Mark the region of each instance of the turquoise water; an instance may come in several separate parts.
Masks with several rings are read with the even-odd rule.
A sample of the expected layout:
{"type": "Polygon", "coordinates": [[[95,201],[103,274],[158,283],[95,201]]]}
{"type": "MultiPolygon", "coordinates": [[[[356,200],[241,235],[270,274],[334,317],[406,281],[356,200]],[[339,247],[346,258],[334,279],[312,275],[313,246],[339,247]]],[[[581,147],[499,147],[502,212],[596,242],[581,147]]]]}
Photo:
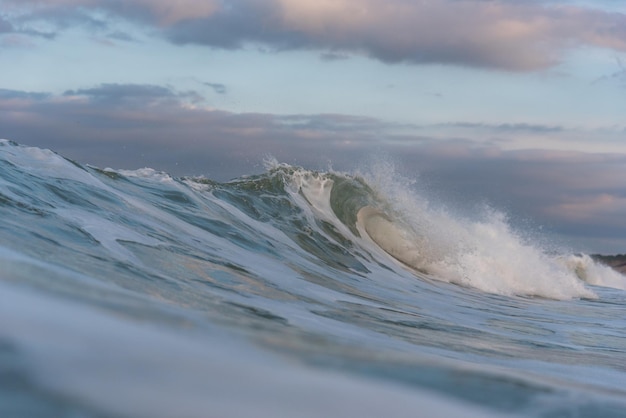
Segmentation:
{"type": "Polygon", "coordinates": [[[503,215],[489,208],[469,220],[436,207],[385,166],[366,173],[321,173],[268,161],[266,173],[220,184],[204,178],[177,178],[149,169],[129,171],[86,167],[49,151],[1,141],[0,152],[0,417],[96,417],[453,416],[624,417],[626,388],[626,278],[582,255],[555,254],[513,229],[503,215]]]}

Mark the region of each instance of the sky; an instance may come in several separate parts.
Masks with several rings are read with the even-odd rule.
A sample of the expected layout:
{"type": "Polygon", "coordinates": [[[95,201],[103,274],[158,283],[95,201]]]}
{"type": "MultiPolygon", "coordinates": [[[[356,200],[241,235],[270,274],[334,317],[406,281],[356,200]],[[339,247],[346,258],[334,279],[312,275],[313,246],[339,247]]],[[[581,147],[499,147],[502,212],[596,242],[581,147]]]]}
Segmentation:
{"type": "Polygon", "coordinates": [[[529,223],[577,251],[626,254],[626,1],[465,0],[0,0],[0,138],[53,150],[78,162],[103,168],[134,169],[149,167],[178,176],[204,176],[220,181],[263,171],[265,157],[311,169],[359,170],[378,158],[393,162],[401,175],[413,179],[451,205],[471,207],[486,202],[521,223],[529,223]]]}

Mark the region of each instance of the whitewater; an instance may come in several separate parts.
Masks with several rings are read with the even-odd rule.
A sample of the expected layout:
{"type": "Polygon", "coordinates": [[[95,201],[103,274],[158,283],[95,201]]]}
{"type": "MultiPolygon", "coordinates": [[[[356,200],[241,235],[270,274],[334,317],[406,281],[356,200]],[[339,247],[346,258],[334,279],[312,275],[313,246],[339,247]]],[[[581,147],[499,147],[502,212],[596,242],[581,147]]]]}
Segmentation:
{"type": "Polygon", "coordinates": [[[486,206],[466,216],[433,201],[385,163],[357,172],[315,171],[267,160],[265,173],[219,182],[203,177],[176,177],[151,169],[124,170],[87,166],[49,151],[0,139],[0,417],[478,417],[626,417],[626,277],[584,255],[554,250],[535,234],[515,229],[505,214],[486,206]]]}

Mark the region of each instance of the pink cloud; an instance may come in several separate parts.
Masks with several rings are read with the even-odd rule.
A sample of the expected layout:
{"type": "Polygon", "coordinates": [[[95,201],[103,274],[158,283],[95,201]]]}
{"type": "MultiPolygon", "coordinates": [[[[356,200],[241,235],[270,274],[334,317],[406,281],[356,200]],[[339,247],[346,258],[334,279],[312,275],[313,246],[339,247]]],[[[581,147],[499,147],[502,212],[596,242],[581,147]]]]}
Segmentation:
{"type": "Polygon", "coordinates": [[[310,39],[341,49],[362,50],[380,59],[391,61],[464,63],[469,65],[497,67],[512,70],[532,70],[546,67],[555,63],[566,48],[582,44],[610,48],[622,51],[626,50],[626,15],[579,8],[544,6],[537,2],[458,1],[436,0],[421,2],[398,0],[382,3],[376,0],[299,1],[279,0],[282,7],[281,23],[287,30],[304,32],[310,39]]]}
{"type": "Polygon", "coordinates": [[[385,62],[436,63],[500,69],[511,71],[530,71],[544,69],[557,64],[571,47],[590,46],[626,51],[626,15],[574,6],[555,6],[553,2],[527,1],[431,0],[424,1],[402,0],[233,0],[227,1],[207,0],[21,0],[8,0],[14,10],[53,10],[57,8],[105,11],[110,14],[144,22],[161,29],[164,36],[177,43],[194,43],[223,48],[239,48],[248,43],[265,45],[278,50],[303,48],[338,54],[363,54],[385,62]]]}
{"type": "Polygon", "coordinates": [[[565,201],[546,208],[545,213],[572,221],[581,222],[585,222],[602,217],[616,217],[621,220],[623,215],[626,211],[626,198],[606,193],[602,193],[594,196],[568,196],[565,201]]]}

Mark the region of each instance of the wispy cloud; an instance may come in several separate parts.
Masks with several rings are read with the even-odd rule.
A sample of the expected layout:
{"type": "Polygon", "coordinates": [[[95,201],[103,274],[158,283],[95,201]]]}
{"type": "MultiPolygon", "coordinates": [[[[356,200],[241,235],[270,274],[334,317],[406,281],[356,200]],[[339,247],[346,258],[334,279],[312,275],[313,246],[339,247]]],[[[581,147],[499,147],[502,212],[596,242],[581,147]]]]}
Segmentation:
{"type": "Polygon", "coordinates": [[[4,19],[0,16],[0,34],[6,33],[10,33],[14,31],[14,27],[13,26],[10,22],[4,19]]]}
{"type": "Polygon", "coordinates": [[[0,35],[21,35],[33,37],[38,37],[52,39],[57,35],[54,31],[45,31],[34,28],[27,25],[16,24],[12,22],[7,18],[0,15],[0,35]]]}
{"type": "Polygon", "coordinates": [[[25,99],[40,100],[45,99],[51,96],[49,93],[33,92],[28,92],[16,90],[4,89],[0,89],[0,99],[22,98],[25,99]]]}
{"type": "Polygon", "coordinates": [[[172,90],[166,87],[151,85],[127,84],[103,84],[96,87],[65,91],[64,97],[83,97],[88,98],[90,103],[94,103],[105,104],[109,106],[122,103],[129,104],[138,104],[148,107],[152,105],[167,102],[176,102],[180,96],[172,90]]]}
{"type": "Polygon", "coordinates": [[[21,10],[20,19],[26,22],[29,18],[57,20],[70,16],[99,21],[93,14],[120,17],[150,25],[172,42],[180,44],[199,44],[217,48],[234,49],[257,44],[278,51],[288,49],[316,49],[327,59],[363,54],[388,63],[437,63],[515,71],[531,71],[552,67],[572,48],[590,46],[626,51],[626,15],[617,12],[558,4],[550,1],[527,1],[435,0],[425,1],[393,0],[382,2],[378,0],[227,0],[183,0],[174,2],[162,0],[3,0],[15,10],[21,10]]]}
{"type": "Polygon", "coordinates": [[[547,125],[524,123],[511,123],[493,124],[470,122],[449,122],[451,123],[440,124],[437,126],[446,127],[451,127],[487,130],[499,132],[527,132],[544,133],[559,132],[564,130],[565,127],[553,125],[547,125]]]}
{"type": "Polygon", "coordinates": [[[211,88],[215,93],[220,94],[225,94],[227,93],[227,89],[226,85],[219,83],[203,82],[202,84],[206,86],[211,88]]]}
{"type": "Polygon", "coordinates": [[[591,83],[594,84],[609,81],[616,81],[620,82],[624,86],[626,86],[626,65],[622,59],[618,56],[616,56],[615,59],[617,70],[607,75],[600,77],[591,83]]]}
{"type": "Polygon", "coordinates": [[[125,32],[119,31],[114,31],[107,34],[106,37],[109,39],[120,41],[129,42],[134,42],[135,38],[129,34],[125,32]]]}

